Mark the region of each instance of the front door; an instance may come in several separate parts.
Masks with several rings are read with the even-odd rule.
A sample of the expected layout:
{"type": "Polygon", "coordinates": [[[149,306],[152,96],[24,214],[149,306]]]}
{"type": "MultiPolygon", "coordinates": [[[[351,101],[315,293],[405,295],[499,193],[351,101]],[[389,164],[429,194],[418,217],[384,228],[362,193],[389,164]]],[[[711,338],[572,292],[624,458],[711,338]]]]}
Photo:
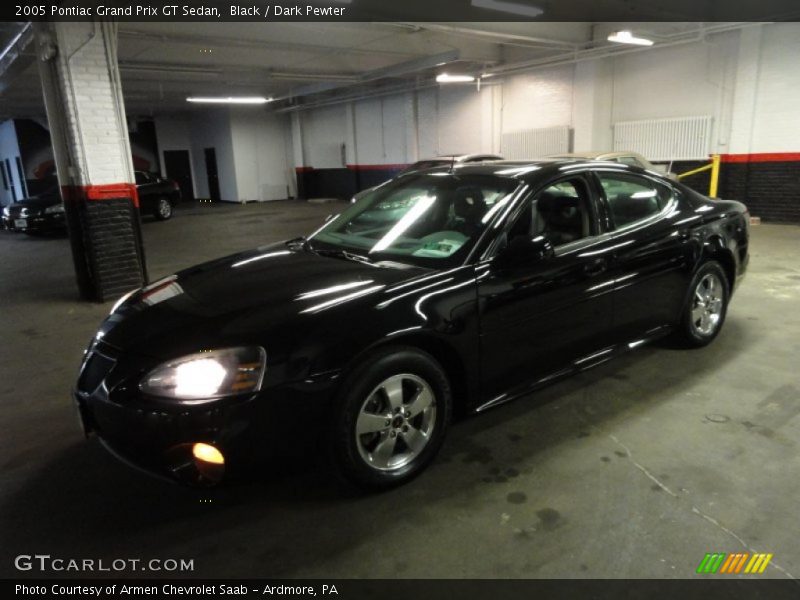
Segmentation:
{"type": "Polygon", "coordinates": [[[614,281],[609,272],[611,248],[606,236],[601,234],[597,210],[596,187],[586,174],[574,174],[547,184],[527,200],[505,233],[509,244],[515,235],[545,236],[554,246],[554,256],[509,269],[498,266],[499,261],[492,257],[477,266],[479,303],[481,314],[481,355],[483,404],[488,405],[522,393],[537,382],[568,367],[575,361],[603,349],[613,322],[612,310],[614,281]]]}

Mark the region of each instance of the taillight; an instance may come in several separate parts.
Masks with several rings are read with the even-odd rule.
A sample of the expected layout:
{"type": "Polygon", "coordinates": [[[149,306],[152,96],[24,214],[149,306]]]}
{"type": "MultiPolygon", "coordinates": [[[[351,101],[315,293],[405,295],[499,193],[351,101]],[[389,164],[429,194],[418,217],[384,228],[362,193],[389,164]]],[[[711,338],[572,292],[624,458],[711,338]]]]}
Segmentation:
{"type": "Polygon", "coordinates": [[[172,181],[171,184],[172,184],[172,188],[176,191],[180,191],[178,190],[180,189],[178,183],[174,181],[172,181]]]}

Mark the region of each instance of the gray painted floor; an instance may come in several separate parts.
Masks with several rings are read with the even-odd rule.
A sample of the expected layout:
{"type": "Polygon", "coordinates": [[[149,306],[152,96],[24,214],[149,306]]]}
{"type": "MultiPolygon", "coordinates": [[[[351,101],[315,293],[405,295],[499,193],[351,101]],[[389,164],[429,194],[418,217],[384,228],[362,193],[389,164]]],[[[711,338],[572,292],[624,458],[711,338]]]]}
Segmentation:
{"type": "MultiPolygon", "coordinates": [[[[11,559],[19,553],[44,553],[67,558],[194,558],[195,576],[346,577],[691,577],[706,552],[757,551],[775,553],[765,577],[800,576],[800,541],[797,518],[800,495],[800,263],[800,227],[763,225],[753,228],[751,269],[731,306],[725,329],[711,347],[695,351],[675,350],[663,344],[647,348],[454,427],[436,464],[410,485],[383,495],[358,496],[341,488],[316,469],[209,492],[193,491],[152,479],[116,462],[95,442],[81,439],[69,393],[83,348],[111,306],[77,302],[67,239],[40,239],[0,232],[0,576],[16,576],[11,559]]],[[[178,213],[172,222],[143,225],[152,279],[192,264],[238,250],[312,231],[326,214],[342,206],[272,203],[242,206],[198,206],[178,213]]]]}

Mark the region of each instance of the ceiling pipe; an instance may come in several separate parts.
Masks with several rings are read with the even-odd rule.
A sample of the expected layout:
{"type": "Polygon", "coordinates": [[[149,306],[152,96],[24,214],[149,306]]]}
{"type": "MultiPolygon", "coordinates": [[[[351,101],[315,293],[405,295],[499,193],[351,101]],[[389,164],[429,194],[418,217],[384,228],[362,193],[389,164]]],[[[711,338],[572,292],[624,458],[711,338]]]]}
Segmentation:
{"type": "Polygon", "coordinates": [[[381,55],[395,57],[425,56],[419,53],[344,46],[333,48],[316,44],[305,44],[294,42],[275,42],[267,40],[249,40],[236,38],[194,35],[176,35],[172,33],[168,35],[121,28],[119,32],[119,37],[163,44],[173,44],[199,46],[216,46],[222,48],[272,49],[285,51],[312,52],[327,54],[333,52],[350,54],[381,55]]]}
{"type": "Polygon", "coordinates": [[[732,25],[723,25],[693,30],[691,37],[684,37],[684,33],[678,34],[667,39],[672,41],[659,42],[652,46],[626,46],[608,45],[596,48],[581,50],[543,58],[521,61],[497,66],[486,71],[490,75],[506,75],[533,69],[567,65],[587,60],[595,60],[647,51],[655,49],[672,47],[704,41],[708,35],[724,33],[763,23],[737,23],[732,25]]]}
{"type": "Polygon", "coordinates": [[[400,22],[401,23],[389,23],[385,25],[400,27],[417,31],[429,31],[445,33],[466,37],[499,40],[509,43],[513,42],[519,45],[544,47],[555,47],[569,49],[579,48],[582,44],[560,40],[500,32],[492,32],[450,25],[427,23],[416,24],[400,22]]]}

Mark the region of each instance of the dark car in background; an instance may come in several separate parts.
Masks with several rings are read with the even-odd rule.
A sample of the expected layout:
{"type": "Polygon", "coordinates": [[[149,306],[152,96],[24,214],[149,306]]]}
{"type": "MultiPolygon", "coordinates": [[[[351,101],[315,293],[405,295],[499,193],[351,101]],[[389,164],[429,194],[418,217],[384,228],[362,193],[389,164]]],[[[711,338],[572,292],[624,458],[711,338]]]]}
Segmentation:
{"type": "Polygon", "coordinates": [[[729,300],[748,263],[748,212],[741,202],[709,199],[681,184],[645,170],[620,164],[575,160],[470,164],[409,173],[375,189],[310,236],[257,248],[187,269],[120,298],[87,347],[74,393],[86,432],[95,433],[114,454],[145,469],[179,481],[208,484],[245,473],[264,472],[268,460],[288,461],[304,452],[321,452],[344,477],[365,487],[384,488],[407,481],[432,461],[443,441],[452,416],[477,413],[522,396],[562,376],[577,373],[673,331],[689,347],[710,344],[722,328],[729,300]]]}
{"type": "Polygon", "coordinates": [[[159,220],[169,220],[172,216],[174,207],[181,199],[181,192],[178,183],[154,173],[143,171],[136,171],[135,176],[140,206],[140,213],[145,214],[150,214],[159,220]]]}
{"type": "MultiPolygon", "coordinates": [[[[2,213],[2,224],[5,229],[23,232],[33,235],[64,231],[67,227],[59,185],[55,183],[39,194],[4,207],[2,213]]],[[[136,170],[135,176],[141,213],[151,215],[159,220],[166,220],[172,217],[174,206],[181,200],[181,193],[177,183],[156,174],[136,170]]]]}
{"type": "Polygon", "coordinates": [[[5,229],[33,234],[41,234],[64,231],[66,227],[65,213],[58,184],[54,184],[47,188],[41,193],[11,204],[2,209],[2,224],[5,229]]]}

